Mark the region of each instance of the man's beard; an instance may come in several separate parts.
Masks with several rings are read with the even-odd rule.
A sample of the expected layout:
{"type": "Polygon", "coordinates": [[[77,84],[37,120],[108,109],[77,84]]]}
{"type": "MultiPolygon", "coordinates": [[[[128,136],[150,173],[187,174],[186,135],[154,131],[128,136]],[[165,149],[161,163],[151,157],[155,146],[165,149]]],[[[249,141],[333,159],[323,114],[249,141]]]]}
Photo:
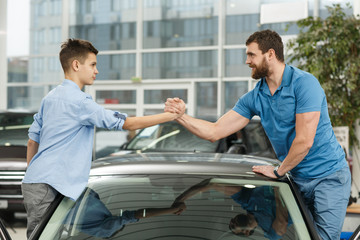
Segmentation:
{"type": "MultiPolygon", "coordinates": [[[[267,76],[269,72],[269,68],[267,63],[264,58],[260,65],[258,66],[254,65],[256,66],[252,69],[254,70],[252,73],[252,78],[257,79],[259,79],[267,76]]],[[[251,65],[250,67],[252,67],[251,65]]]]}

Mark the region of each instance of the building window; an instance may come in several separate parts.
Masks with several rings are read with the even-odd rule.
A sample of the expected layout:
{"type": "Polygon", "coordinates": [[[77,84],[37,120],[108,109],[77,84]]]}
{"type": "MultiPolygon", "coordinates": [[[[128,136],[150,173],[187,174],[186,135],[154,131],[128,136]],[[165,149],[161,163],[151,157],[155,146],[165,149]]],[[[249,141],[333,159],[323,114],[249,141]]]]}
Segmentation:
{"type": "Polygon", "coordinates": [[[143,48],[150,48],[185,47],[194,46],[212,46],[217,44],[218,38],[218,21],[217,8],[218,0],[200,1],[149,1],[144,1],[144,26],[143,33],[144,37],[143,42],[143,48]]]}
{"type": "Polygon", "coordinates": [[[186,104],[188,100],[187,95],[188,93],[186,89],[171,89],[167,90],[163,89],[165,90],[145,90],[144,93],[144,104],[161,104],[165,103],[167,98],[179,97],[180,98],[181,98],[186,104]]]}
{"type": "Polygon", "coordinates": [[[96,102],[100,104],[135,104],[136,102],[136,91],[134,90],[103,90],[101,91],[97,91],[96,94],[96,102]]]}
{"type": "Polygon", "coordinates": [[[232,82],[226,82],[225,85],[225,92],[224,96],[225,104],[225,112],[226,112],[232,109],[236,103],[239,98],[243,95],[248,92],[248,81],[236,81],[232,82]]]}
{"type": "Polygon", "coordinates": [[[8,104],[7,108],[10,109],[14,109],[18,108],[22,109],[26,109],[30,111],[35,111],[39,108],[41,101],[44,96],[44,86],[38,87],[32,87],[22,86],[20,87],[8,87],[8,104]]]}
{"type": "Polygon", "coordinates": [[[49,43],[52,44],[60,44],[61,40],[61,28],[59,27],[51,27],[49,30],[49,43]]]}
{"type": "Polygon", "coordinates": [[[50,0],[49,5],[50,5],[49,8],[49,12],[50,10],[49,15],[52,16],[57,16],[61,15],[62,11],[62,1],[60,0],[50,0]]]}
{"type": "Polygon", "coordinates": [[[225,51],[225,76],[228,77],[247,77],[251,76],[251,70],[246,63],[246,49],[230,49],[225,51]]]}
{"type": "Polygon", "coordinates": [[[188,78],[212,78],[217,76],[217,51],[211,50],[207,50],[203,51],[190,51],[180,52],[158,53],[145,53],[143,59],[143,79],[165,79],[188,78]]]}
{"type": "Polygon", "coordinates": [[[114,55],[98,55],[97,59],[98,59],[97,67],[99,71],[97,78],[99,80],[120,80],[124,79],[128,80],[135,76],[136,67],[135,58],[136,58],[135,54],[118,54],[114,55]]]}
{"type": "Polygon", "coordinates": [[[200,82],[196,84],[196,117],[204,119],[211,119],[215,120],[215,119],[217,115],[217,82],[200,82]]]}
{"type": "Polygon", "coordinates": [[[96,0],[86,0],[85,3],[85,11],[87,14],[91,13],[95,13],[96,8],[95,3],[96,5],[96,0]]]}

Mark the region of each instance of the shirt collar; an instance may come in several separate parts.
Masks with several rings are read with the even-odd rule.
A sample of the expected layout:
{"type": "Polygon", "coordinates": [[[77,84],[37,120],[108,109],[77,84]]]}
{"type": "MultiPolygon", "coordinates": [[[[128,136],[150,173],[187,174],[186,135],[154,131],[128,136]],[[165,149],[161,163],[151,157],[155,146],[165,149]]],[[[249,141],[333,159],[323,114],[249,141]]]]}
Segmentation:
{"type": "MultiPolygon", "coordinates": [[[[289,86],[291,81],[291,77],[290,77],[292,73],[291,72],[291,68],[289,65],[285,64],[285,68],[284,70],[281,84],[278,89],[279,91],[282,87],[286,87],[289,86]]],[[[260,83],[260,91],[262,91],[267,94],[271,96],[270,91],[265,78],[261,78],[260,83]]]]}
{"type": "Polygon", "coordinates": [[[291,81],[291,75],[292,73],[291,68],[290,66],[286,64],[285,67],[283,74],[282,81],[280,87],[280,88],[282,87],[286,87],[290,85],[291,81]]]}
{"type": "Polygon", "coordinates": [[[261,78],[260,83],[260,85],[259,90],[270,96],[271,96],[271,95],[268,85],[267,85],[265,77],[263,78],[261,78]]]}
{"type": "Polygon", "coordinates": [[[80,90],[79,86],[73,81],[68,79],[64,79],[63,83],[61,84],[64,86],[70,86],[74,88],[76,88],[80,90]]]}

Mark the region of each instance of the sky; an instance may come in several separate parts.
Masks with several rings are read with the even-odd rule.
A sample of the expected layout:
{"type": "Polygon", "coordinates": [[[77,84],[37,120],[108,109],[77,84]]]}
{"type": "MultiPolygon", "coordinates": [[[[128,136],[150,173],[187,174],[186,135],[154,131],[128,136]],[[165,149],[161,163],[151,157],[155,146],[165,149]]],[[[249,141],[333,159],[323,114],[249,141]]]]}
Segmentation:
{"type": "MultiPolygon", "coordinates": [[[[30,0],[7,0],[7,10],[8,8],[7,15],[7,56],[21,56],[29,54],[29,47],[30,25],[30,0]]],[[[1,2],[6,0],[0,0],[1,2]]]]}

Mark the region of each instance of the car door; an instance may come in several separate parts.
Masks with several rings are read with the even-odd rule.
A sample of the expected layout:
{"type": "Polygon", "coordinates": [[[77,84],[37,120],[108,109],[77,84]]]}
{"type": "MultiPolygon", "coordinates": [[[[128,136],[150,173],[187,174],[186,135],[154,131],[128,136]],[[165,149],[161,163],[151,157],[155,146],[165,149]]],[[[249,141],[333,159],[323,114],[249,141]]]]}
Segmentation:
{"type": "Polygon", "coordinates": [[[349,239],[350,240],[360,240],[360,224],[355,231],[354,231],[352,235],[349,239]]]}
{"type": "Polygon", "coordinates": [[[2,220],[0,218],[0,240],[11,240],[11,238],[2,220]]]}

